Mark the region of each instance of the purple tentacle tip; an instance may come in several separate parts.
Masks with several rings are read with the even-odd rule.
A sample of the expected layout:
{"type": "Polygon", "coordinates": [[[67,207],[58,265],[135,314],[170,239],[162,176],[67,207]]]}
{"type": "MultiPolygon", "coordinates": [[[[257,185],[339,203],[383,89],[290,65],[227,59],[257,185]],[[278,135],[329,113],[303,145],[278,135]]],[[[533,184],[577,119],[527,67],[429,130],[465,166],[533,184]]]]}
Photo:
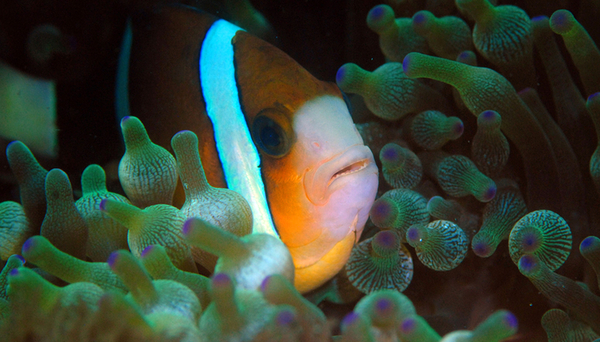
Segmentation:
{"type": "Polygon", "coordinates": [[[403,68],[403,72],[407,75],[409,74],[408,69],[410,68],[411,56],[409,53],[408,56],[407,54],[403,60],[402,64],[403,68]]]}
{"type": "Polygon", "coordinates": [[[427,20],[427,18],[425,14],[421,12],[419,12],[415,14],[412,19],[413,19],[413,23],[419,25],[423,23],[427,20]]]}
{"type": "Polygon", "coordinates": [[[463,136],[462,135],[464,131],[464,124],[461,122],[457,122],[454,126],[453,128],[455,133],[459,136],[463,136]]]}
{"type": "Polygon", "coordinates": [[[462,52],[457,56],[457,60],[462,60],[469,59],[471,57],[472,53],[471,51],[467,50],[462,52]]]}
{"type": "Polygon", "coordinates": [[[141,257],[144,257],[154,249],[155,245],[150,245],[146,247],[145,247],[141,254],[141,257]]]}
{"type": "Polygon", "coordinates": [[[19,273],[19,269],[17,268],[12,269],[9,273],[9,276],[17,276],[19,273]]]}
{"type": "Polygon", "coordinates": [[[537,263],[536,258],[532,255],[525,255],[520,258],[519,263],[519,267],[523,270],[527,272],[529,272],[534,269],[537,265],[537,263]]]}
{"type": "Polygon", "coordinates": [[[26,263],[26,259],[22,256],[17,254],[14,255],[24,264],[26,263]]]}
{"type": "Polygon", "coordinates": [[[102,211],[106,211],[106,206],[108,199],[103,199],[99,205],[99,209],[102,211]]]}
{"type": "Polygon", "coordinates": [[[345,76],[346,72],[346,67],[345,69],[343,65],[342,67],[339,68],[336,74],[336,81],[337,83],[341,83],[343,80],[345,76]]]}
{"type": "Polygon", "coordinates": [[[22,253],[25,254],[29,253],[33,247],[34,247],[35,243],[34,241],[35,237],[30,237],[32,238],[27,239],[23,245],[22,248],[22,253]]]}
{"type": "Polygon", "coordinates": [[[374,216],[378,216],[379,218],[383,218],[387,217],[391,213],[393,209],[391,204],[387,201],[377,201],[373,206],[371,211],[371,215],[374,216]]]}
{"type": "Polygon", "coordinates": [[[590,237],[586,237],[581,243],[580,246],[580,250],[583,251],[584,251],[594,246],[598,243],[599,239],[597,237],[593,236],[588,236],[590,237]]]}
{"type": "Polygon", "coordinates": [[[389,146],[382,150],[383,151],[382,155],[383,159],[384,159],[388,161],[392,161],[397,159],[399,155],[397,150],[393,146],[389,146]]]}
{"type": "Polygon", "coordinates": [[[182,228],[182,232],[185,236],[189,235],[192,230],[194,222],[194,218],[192,218],[185,221],[182,228]]]}
{"type": "Polygon", "coordinates": [[[507,312],[505,317],[504,320],[505,324],[511,329],[517,329],[518,327],[518,320],[515,315],[510,312],[507,312]]]}
{"type": "Polygon", "coordinates": [[[497,190],[497,188],[495,184],[494,185],[489,187],[486,191],[483,196],[483,200],[486,202],[490,201],[495,197],[497,190]]]}
{"type": "Polygon", "coordinates": [[[539,15],[537,16],[536,16],[532,18],[531,19],[532,22],[537,22],[545,20],[546,20],[550,19],[546,16],[544,15],[539,15]]]}
{"type": "Polygon", "coordinates": [[[397,238],[396,234],[392,231],[382,231],[378,233],[377,233],[375,237],[375,239],[376,243],[383,247],[390,248],[394,247],[395,243],[396,245],[397,238]]]}
{"type": "Polygon", "coordinates": [[[570,12],[562,10],[559,10],[555,12],[554,13],[551,17],[552,24],[557,27],[564,27],[568,22],[570,15],[569,17],[570,12]]]}
{"type": "Polygon", "coordinates": [[[413,331],[416,327],[416,321],[414,318],[410,317],[403,320],[400,325],[400,329],[403,333],[408,334],[412,333],[413,331]]]}
{"type": "Polygon", "coordinates": [[[230,283],[231,281],[231,279],[227,274],[223,273],[216,273],[212,278],[212,284],[216,286],[224,286],[230,283]]]}
{"type": "Polygon", "coordinates": [[[383,299],[379,299],[375,304],[375,307],[376,311],[380,314],[389,314],[389,312],[393,309],[393,305],[392,301],[386,298],[381,298],[383,299]]]}
{"type": "Polygon", "coordinates": [[[378,5],[372,9],[371,10],[368,15],[370,17],[374,20],[380,20],[385,12],[384,8],[382,5],[378,5]]]}
{"type": "Polygon", "coordinates": [[[352,311],[344,317],[341,323],[342,326],[347,326],[355,323],[359,318],[359,314],[353,311],[352,311]]]}
{"type": "Polygon", "coordinates": [[[277,324],[281,326],[286,326],[292,324],[295,320],[295,315],[292,311],[286,310],[279,312],[276,319],[277,324]]]}
{"type": "Polygon", "coordinates": [[[480,257],[487,257],[490,255],[491,249],[489,245],[486,242],[480,241],[473,245],[473,250],[476,255],[480,257]]]}
{"type": "Polygon", "coordinates": [[[119,252],[114,252],[110,254],[107,260],[109,267],[114,268],[114,266],[117,260],[119,254],[117,253],[119,252]]]}
{"type": "Polygon", "coordinates": [[[265,277],[261,283],[260,289],[261,287],[261,292],[263,292],[264,293],[266,289],[271,278],[270,274],[269,276],[265,277]]]}
{"type": "Polygon", "coordinates": [[[485,120],[491,120],[496,117],[496,112],[492,110],[486,110],[481,114],[485,120]]]}
{"type": "Polygon", "coordinates": [[[11,146],[15,144],[16,144],[21,142],[19,140],[16,140],[12,141],[8,144],[6,149],[8,150],[11,146]]]}
{"type": "Polygon", "coordinates": [[[592,101],[597,98],[600,94],[600,92],[595,92],[597,93],[594,93],[590,95],[589,96],[587,100],[588,101],[592,101]]]}
{"type": "Polygon", "coordinates": [[[419,232],[416,226],[411,226],[407,231],[407,237],[409,241],[416,241],[420,240],[419,232]]]}

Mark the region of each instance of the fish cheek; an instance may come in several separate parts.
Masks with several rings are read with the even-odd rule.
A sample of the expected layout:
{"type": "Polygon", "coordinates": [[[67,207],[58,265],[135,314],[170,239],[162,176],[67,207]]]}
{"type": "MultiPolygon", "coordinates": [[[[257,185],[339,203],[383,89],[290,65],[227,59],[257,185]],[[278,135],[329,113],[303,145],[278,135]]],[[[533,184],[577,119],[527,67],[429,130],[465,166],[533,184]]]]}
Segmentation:
{"type": "Polygon", "coordinates": [[[321,230],[314,228],[318,226],[318,215],[313,204],[309,202],[306,196],[303,181],[302,163],[298,163],[300,155],[293,148],[289,155],[280,159],[263,158],[263,174],[269,205],[275,226],[283,242],[289,247],[296,247],[305,245],[315,240],[321,235],[321,230]]]}

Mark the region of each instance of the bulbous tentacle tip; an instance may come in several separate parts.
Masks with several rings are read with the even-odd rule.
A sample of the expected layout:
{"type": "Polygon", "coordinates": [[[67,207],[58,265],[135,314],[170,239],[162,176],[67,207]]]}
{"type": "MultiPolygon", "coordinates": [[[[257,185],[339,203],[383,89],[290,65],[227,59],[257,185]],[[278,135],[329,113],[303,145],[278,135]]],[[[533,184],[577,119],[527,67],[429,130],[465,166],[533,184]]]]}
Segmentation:
{"type": "Polygon", "coordinates": [[[407,242],[412,246],[418,245],[423,239],[422,229],[419,229],[420,225],[413,225],[407,230],[406,235],[407,242]]]}
{"type": "Polygon", "coordinates": [[[297,322],[298,317],[294,311],[290,308],[286,308],[278,312],[275,318],[275,321],[278,326],[280,326],[284,327],[289,326],[297,322]]]}
{"type": "Polygon", "coordinates": [[[545,15],[539,15],[531,18],[531,22],[534,23],[545,21],[550,19],[545,15]]]}
{"type": "Polygon", "coordinates": [[[497,187],[495,183],[493,183],[488,186],[488,187],[483,193],[480,199],[483,202],[488,202],[492,200],[495,196],[497,192],[497,187]]]}
{"type": "Polygon", "coordinates": [[[534,273],[538,270],[540,266],[539,262],[539,258],[533,255],[529,254],[525,255],[523,255],[519,260],[518,267],[521,273],[526,276],[532,275],[534,273]]]}
{"type": "Polygon", "coordinates": [[[360,317],[358,313],[354,311],[353,311],[349,313],[342,319],[341,326],[343,330],[345,326],[346,327],[349,326],[357,322],[360,317]]]}
{"type": "Polygon", "coordinates": [[[347,64],[342,65],[338,70],[336,74],[336,82],[338,85],[342,84],[346,75],[348,62],[347,64]]]}
{"type": "Polygon", "coordinates": [[[33,236],[28,239],[23,243],[23,247],[21,247],[21,252],[23,255],[27,255],[35,245],[36,236],[33,236]]]}
{"type": "Polygon", "coordinates": [[[495,252],[495,248],[493,248],[490,244],[485,241],[477,241],[474,236],[474,238],[472,242],[472,249],[474,253],[478,256],[482,258],[486,258],[490,256],[495,252]]]}
{"type": "Polygon", "coordinates": [[[156,245],[148,245],[150,246],[146,246],[141,253],[141,257],[143,258],[145,257],[154,250],[155,246],[156,245]]]}
{"type": "Polygon", "coordinates": [[[402,334],[410,334],[414,331],[417,326],[416,318],[412,317],[408,317],[401,321],[398,328],[402,334]]]}
{"type": "Polygon", "coordinates": [[[409,77],[413,77],[411,73],[411,63],[412,61],[418,53],[412,52],[408,54],[407,54],[403,60],[402,65],[404,74],[409,77]]]}
{"type": "Polygon", "coordinates": [[[399,157],[400,156],[400,152],[398,148],[399,146],[395,144],[385,144],[387,145],[383,146],[380,152],[379,156],[381,161],[390,162],[396,161],[399,157]]]}
{"type": "Polygon", "coordinates": [[[193,230],[195,225],[196,225],[197,219],[195,218],[191,218],[187,220],[186,220],[183,225],[182,228],[182,232],[184,236],[188,237],[193,230]]]}
{"type": "Polygon", "coordinates": [[[497,111],[491,110],[486,110],[481,113],[478,117],[478,123],[482,124],[495,122],[502,119],[500,115],[497,111]]]}
{"type": "Polygon", "coordinates": [[[13,140],[15,141],[11,141],[7,146],[6,150],[7,154],[10,149],[18,148],[24,146],[25,146],[22,142],[18,140],[13,140]]]}
{"type": "Polygon", "coordinates": [[[383,317],[388,316],[393,314],[396,308],[393,301],[391,299],[387,298],[380,298],[375,302],[374,309],[375,314],[383,316],[383,317]]]}
{"type": "Polygon", "coordinates": [[[212,278],[212,286],[220,287],[231,286],[232,282],[232,280],[230,276],[225,273],[216,273],[212,278]]]}
{"type": "Polygon", "coordinates": [[[99,207],[99,209],[102,211],[106,212],[107,211],[107,207],[109,204],[108,205],[109,199],[104,199],[100,202],[99,207]]]}
{"type": "MultiPolygon", "coordinates": [[[[121,121],[121,126],[125,123],[129,121],[132,117],[133,116],[126,116],[122,118],[121,121]]],[[[135,118],[134,116],[133,118],[135,118]]]]}
{"type": "Polygon", "coordinates": [[[375,32],[379,32],[390,24],[390,22],[394,20],[395,15],[393,10],[389,5],[381,4],[383,5],[378,5],[372,8],[367,15],[366,21],[369,28],[375,32]]]}
{"type": "Polygon", "coordinates": [[[421,27],[425,26],[430,18],[434,15],[430,12],[425,10],[422,10],[415,13],[412,18],[413,27],[416,26],[421,27]]]}
{"type": "Polygon", "coordinates": [[[458,139],[464,132],[464,125],[461,119],[456,118],[456,122],[453,124],[452,129],[453,134],[452,136],[452,140],[458,139]]]}
{"type": "Polygon", "coordinates": [[[383,231],[378,233],[374,236],[373,243],[376,244],[377,250],[390,250],[395,252],[397,249],[399,244],[399,240],[397,234],[391,230],[383,231]]]}
{"type": "Polygon", "coordinates": [[[596,92],[588,96],[587,101],[588,103],[593,101],[597,101],[600,97],[600,92],[596,92]]]}
{"type": "Polygon", "coordinates": [[[581,253],[585,253],[590,250],[593,249],[599,249],[600,247],[600,238],[599,238],[595,236],[588,236],[581,242],[579,248],[581,253]]]}
{"type": "Polygon", "coordinates": [[[393,220],[390,216],[393,215],[394,209],[394,205],[392,201],[388,199],[384,198],[379,198],[381,199],[376,200],[371,208],[370,217],[373,222],[376,226],[385,228],[386,225],[393,220]]]}
{"type": "Polygon", "coordinates": [[[365,81],[365,77],[368,73],[356,64],[352,63],[346,63],[339,68],[336,74],[336,82],[340,89],[341,89],[345,92],[351,93],[360,92],[361,88],[365,81]]]}
{"type": "Polygon", "coordinates": [[[26,262],[26,260],[23,256],[16,254],[14,256],[19,259],[22,263],[23,264],[27,263],[26,262]]]}
{"type": "Polygon", "coordinates": [[[473,51],[469,50],[465,50],[458,54],[457,58],[456,56],[456,61],[465,64],[473,66],[477,66],[477,59],[476,55],[473,51]]]}
{"type": "Polygon", "coordinates": [[[187,143],[191,140],[191,142],[196,142],[197,144],[197,137],[195,133],[189,130],[183,130],[178,132],[172,137],[171,141],[171,145],[173,148],[175,150],[182,146],[182,144],[187,143]]]}
{"type": "Polygon", "coordinates": [[[518,328],[518,320],[516,316],[512,313],[508,311],[503,311],[502,313],[504,317],[503,317],[502,321],[505,325],[508,328],[516,331],[518,328]]]}
{"type": "Polygon", "coordinates": [[[568,32],[572,29],[576,22],[575,18],[571,12],[567,10],[562,9],[554,12],[550,18],[550,26],[553,31],[558,34],[563,34],[568,32]]]}
{"type": "Polygon", "coordinates": [[[270,276],[265,277],[261,283],[260,288],[261,292],[265,293],[264,292],[268,289],[272,275],[268,275],[270,276]]]}
{"type": "Polygon", "coordinates": [[[116,251],[112,253],[108,256],[107,263],[111,269],[115,270],[115,266],[119,257],[119,253],[120,252],[116,251]]]}

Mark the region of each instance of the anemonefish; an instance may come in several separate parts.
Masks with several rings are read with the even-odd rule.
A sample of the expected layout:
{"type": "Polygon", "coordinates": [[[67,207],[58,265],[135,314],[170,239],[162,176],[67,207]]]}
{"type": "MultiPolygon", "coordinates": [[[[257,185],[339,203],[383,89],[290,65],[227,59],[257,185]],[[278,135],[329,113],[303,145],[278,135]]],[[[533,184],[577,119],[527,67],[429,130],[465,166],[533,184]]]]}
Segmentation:
{"type": "Polygon", "coordinates": [[[288,247],[294,262],[296,288],[303,293],[320,286],[340,271],[361,234],[377,191],[378,171],[371,151],[363,142],[352,120],[342,94],[335,84],[318,80],[282,51],[228,22],[184,6],[167,6],[132,17],[128,67],[122,75],[127,79],[125,109],[142,120],[153,141],[169,149],[171,136],[183,129],[192,130],[198,135],[201,158],[209,183],[218,187],[227,187],[240,193],[248,200],[253,214],[253,231],[277,236],[288,247]]]}

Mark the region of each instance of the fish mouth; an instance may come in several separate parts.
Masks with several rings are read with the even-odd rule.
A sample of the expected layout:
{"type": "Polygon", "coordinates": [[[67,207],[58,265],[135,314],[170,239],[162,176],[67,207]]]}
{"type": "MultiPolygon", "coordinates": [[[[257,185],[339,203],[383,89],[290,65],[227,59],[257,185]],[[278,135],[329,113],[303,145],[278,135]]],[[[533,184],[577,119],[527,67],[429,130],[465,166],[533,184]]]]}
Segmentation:
{"type": "Polygon", "coordinates": [[[324,161],[316,167],[306,171],[304,175],[304,189],[308,199],[311,203],[317,206],[322,206],[326,204],[332,194],[346,184],[343,180],[348,178],[347,176],[368,171],[378,172],[374,162],[371,150],[366,145],[358,144],[350,147],[344,151],[324,161]]]}

